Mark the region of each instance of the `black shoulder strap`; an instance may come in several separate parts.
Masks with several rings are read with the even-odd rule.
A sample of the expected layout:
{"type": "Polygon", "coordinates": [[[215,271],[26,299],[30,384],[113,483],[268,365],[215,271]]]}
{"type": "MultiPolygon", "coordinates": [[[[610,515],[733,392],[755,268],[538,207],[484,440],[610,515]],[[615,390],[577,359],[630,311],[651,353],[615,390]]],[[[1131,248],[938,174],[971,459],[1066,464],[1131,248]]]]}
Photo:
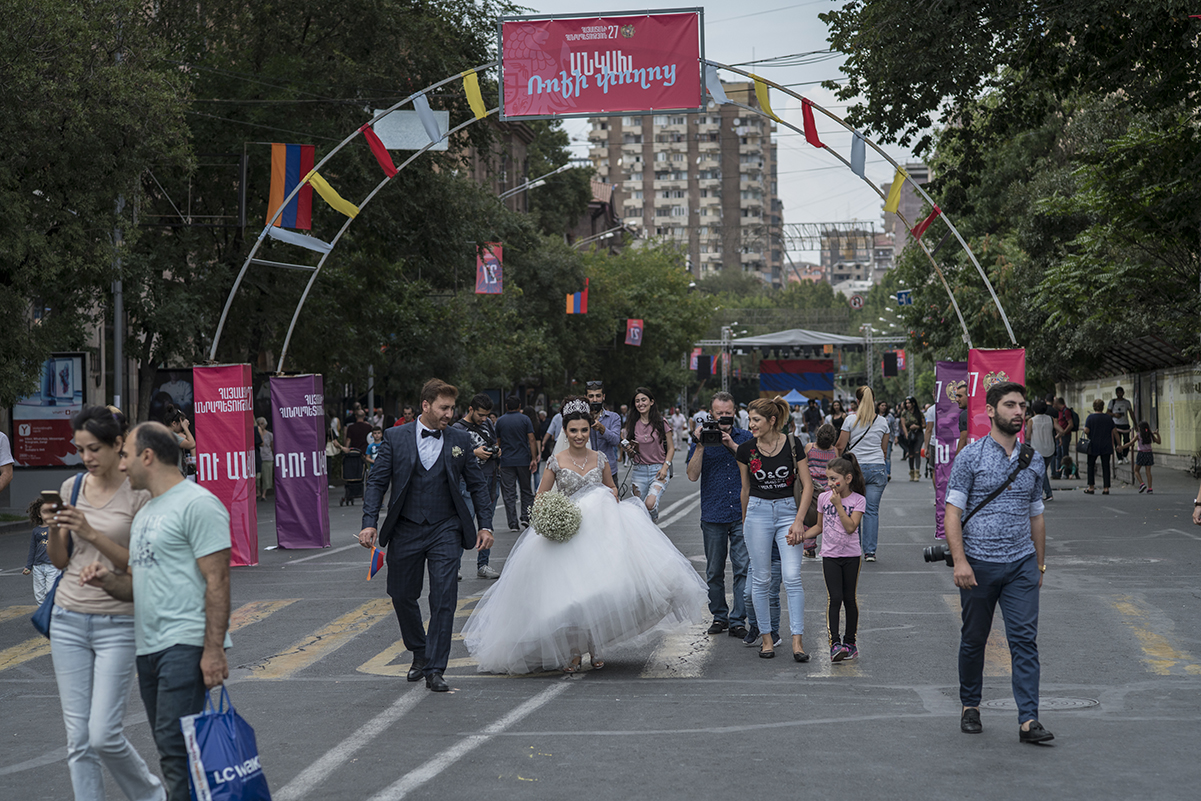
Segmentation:
{"type": "Polygon", "coordinates": [[[965,525],[973,516],[995,499],[1011,485],[1021,471],[1030,465],[1035,451],[1029,444],[1021,443],[1019,453],[1018,462],[1003,484],[994,490],[985,500],[963,517],[960,525],[965,525]]]}
{"type": "MultiPolygon", "coordinates": [[[[863,434],[845,449],[844,452],[853,451],[854,447],[862,441],[870,431],[873,425],[868,425],[866,429],[863,434]]],[[[857,417],[857,424],[859,421],[857,417]]],[[[874,419],[873,422],[874,425],[874,419]]]]}

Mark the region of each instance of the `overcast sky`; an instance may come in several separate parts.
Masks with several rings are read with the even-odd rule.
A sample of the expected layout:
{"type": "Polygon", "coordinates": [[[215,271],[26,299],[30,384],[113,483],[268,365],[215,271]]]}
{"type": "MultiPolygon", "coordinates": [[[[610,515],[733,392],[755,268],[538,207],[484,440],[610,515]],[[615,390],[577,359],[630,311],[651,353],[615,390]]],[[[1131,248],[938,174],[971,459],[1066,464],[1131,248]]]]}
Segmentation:
{"type": "MultiPolygon", "coordinates": [[[[790,3],[785,0],[714,0],[701,4],[704,8],[704,39],[707,59],[753,72],[783,85],[804,84],[789,87],[841,117],[846,105],[836,100],[832,92],[819,86],[820,81],[841,78],[842,57],[834,53],[802,59],[810,63],[793,66],[772,66],[769,62],[749,66],[746,62],[828,49],[827,29],[817,14],[842,6],[841,1],[824,0],[790,3]]],[[[865,183],[827,153],[808,145],[801,136],[780,125],[776,134],[779,163],[779,194],[784,206],[784,223],[854,221],[874,222],[881,231],[881,200],[865,183]]],[[[536,14],[644,11],[648,3],[633,4],[616,0],[597,0],[595,5],[577,0],[525,0],[536,14]]],[[[817,124],[823,143],[849,157],[850,133],[818,113],[817,124]]],[[[773,110],[782,118],[801,128],[800,102],[794,98],[773,90],[770,97],[773,110]]],[[[892,180],[893,168],[869,149],[866,176],[877,184],[892,180]]],[[[573,140],[573,156],[587,156],[586,121],[573,119],[563,121],[573,140]]],[[[884,149],[902,164],[913,157],[907,149],[890,146],[884,149]]],[[[732,72],[720,71],[723,81],[745,80],[732,72]]],[[[660,8],[683,8],[688,3],[663,3],[660,8]]],[[[793,254],[815,262],[815,253],[793,254]]]]}

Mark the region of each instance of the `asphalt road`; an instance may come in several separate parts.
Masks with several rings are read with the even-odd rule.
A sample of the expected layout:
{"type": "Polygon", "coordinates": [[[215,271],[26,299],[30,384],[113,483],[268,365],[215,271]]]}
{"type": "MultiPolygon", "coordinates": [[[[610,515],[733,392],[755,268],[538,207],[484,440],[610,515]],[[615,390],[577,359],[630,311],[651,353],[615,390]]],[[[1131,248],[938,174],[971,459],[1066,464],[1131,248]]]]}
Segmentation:
{"type": "MultiPolygon", "coordinates": [[[[321,552],[263,550],[259,567],[234,570],[230,695],[254,730],[274,799],[524,798],[673,799],[810,796],[870,799],[1040,798],[1123,799],[1140,796],[1195,799],[1201,774],[1201,530],[1190,522],[1195,480],[1161,469],[1151,497],[1119,484],[1110,497],[1083,495],[1080,482],[1056,482],[1056,500],[1047,506],[1048,564],[1041,611],[1042,721],[1057,736],[1051,748],[1019,745],[1003,629],[997,620],[986,669],[983,736],[960,735],[956,666],[958,598],[947,566],[923,564],[919,551],[933,539],[931,483],[910,483],[899,460],[883,500],[879,561],[862,568],[859,662],[834,666],[824,655],[825,590],[816,560],[804,564],[807,664],[756,658],[754,650],[727,636],[707,637],[701,628],[662,638],[644,648],[609,652],[604,670],[512,678],[478,675],[461,641],[455,641],[447,677],[455,691],[439,696],[403,679],[408,664],[382,578],[367,582],[367,553],[355,544],[359,509],[332,508],[333,548],[321,552]]],[[[20,574],[28,542],[26,535],[7,535],[0,544],[0,800],[70,799],[61,714],[48,648],[25,621],[32,604],[31,582],[20,574]]],[[[660,523],[682,552],[704,570],[696,492],[679,462],[660,523]]],[[[125,717],[129,739],[153,765],[155,751],[136,692],[125,717]]],[[[456,631],[488,584],[474,577],[474,553],[465,557],[456,631]]],[[[275,542],[270,503],[260,506],[260,547],[275,542]]],[[[492,563],[501,569],[517,534],[500,531],[492,563]]],[[[110,779],[110,798],[122,796],[110,779]]]]}

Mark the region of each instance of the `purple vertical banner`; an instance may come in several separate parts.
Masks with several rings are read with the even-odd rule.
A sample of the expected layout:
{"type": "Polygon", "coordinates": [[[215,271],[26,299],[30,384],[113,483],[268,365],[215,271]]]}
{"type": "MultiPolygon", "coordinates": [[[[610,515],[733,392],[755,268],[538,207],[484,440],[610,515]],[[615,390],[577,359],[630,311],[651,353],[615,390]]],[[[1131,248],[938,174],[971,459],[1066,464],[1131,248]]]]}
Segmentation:
{"type": "Polygon", "coordinates": [[[935,505],[936,527],[936,538],[945,539],[944,519],[946,493],[959,434],[959,408],[956,398],[956,389],[960,383],[966,381],[968,370],[967,362],[937,361],[935,375],[937,396],[936,400],[935,427],[932,445],[934,449],[936,501],[935,505]]]}
{"type": "Polygon", "coordinates": [[[330,547],[329,501],[325,450],[323,380],[320,375],[301,375],[288,377],[270,377],[272,412],[277,540],[280,547],[296,549],[330,547]]]}

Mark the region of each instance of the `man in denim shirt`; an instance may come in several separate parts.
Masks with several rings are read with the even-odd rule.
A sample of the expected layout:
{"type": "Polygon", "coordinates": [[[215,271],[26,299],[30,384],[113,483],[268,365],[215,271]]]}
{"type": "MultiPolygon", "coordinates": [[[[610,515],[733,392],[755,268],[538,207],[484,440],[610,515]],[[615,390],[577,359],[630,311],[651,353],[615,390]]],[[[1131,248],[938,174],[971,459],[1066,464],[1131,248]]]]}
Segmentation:
{"type": "Polygon", "coordinates": [[[962,623],[959,657],[960,695],[963,706],[960,729],[966,733],[981,733],[979,706],[981,700],[984,654],[996,606],[1000,604],[1011,654],[1013,691],[1019,714],[1019,741],[1039,744],[1054,738],[1038,721],[1040,663],[1036,644],[1040,591],[1045,564],[1045,528],[1042,489],[1044,460],[1034,458],[1006,489],[981,509],[984,500],[1003,484],[1017,465],[1020,450],[1016,437],[1022,429],[1027,405],[1025,386],[1005,381],[987,389],[986,409],[991,421],[991,434],[966,446],[956,457],[948,484],[945,523],[947,543],[954,561],[954,583],[960,588],[962,623]],[[964,527],[962,520],[966,511],[979,510],[964,527]]]}
{"type": "MultiPolygon", "coordinates": [[[[709,609],[715,619],[707,632],[712,636],[728,628],[730,637],[747,637],[745,594],[749,557],[743,537],[741,502],[741,476],[734,455],[738,445],[752,438],[751,432],[734,426],[735,402],[732,395],[723,391],[712,396],[711,416],[719,422],[722,435],[722,445],[705,447],[696,438],[690,448],[686,471],[690,481],[701,480],[701,524],[707,564],[706,576],[709,596],[709,609]],[[726,603],[725,574],[727,554],[733,566],[733,611],[726,603]]],[[[698,426],[693,438],[700,437],[698,426]]]]}

